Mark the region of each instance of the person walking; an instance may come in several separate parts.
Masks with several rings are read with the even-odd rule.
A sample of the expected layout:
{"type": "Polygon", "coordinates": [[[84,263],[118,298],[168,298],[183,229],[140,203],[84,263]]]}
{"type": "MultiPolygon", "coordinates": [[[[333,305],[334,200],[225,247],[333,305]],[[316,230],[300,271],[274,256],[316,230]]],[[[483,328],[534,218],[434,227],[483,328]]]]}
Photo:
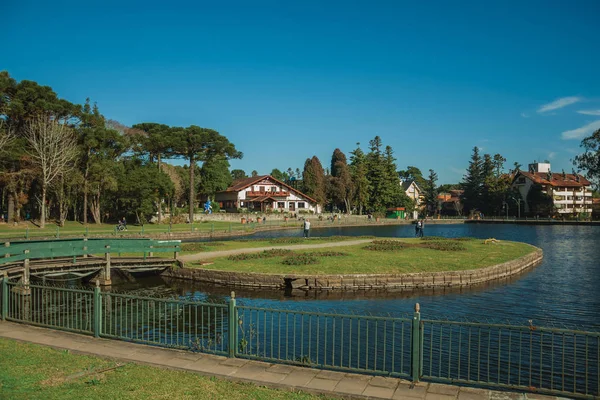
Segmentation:
{"type": "Polygon", "coordinates": [[[417,220],[415,224],[415,237],[419,237],[420,236],[421,226],[421,221],[419,220],[417,220]]]}
{"type": "Polygon", "coordinates": [[[420,227],[419,237],[421,237],[421,239],[424,235],[424,220],[421,220],[420,227]]]}
{"type": "Polygon", "coordinates": [[[309,219],[305,219],[304,223],[303,224],[303,232],[304,238],[309,238],[310,236],[310,223],[309,219]]]}

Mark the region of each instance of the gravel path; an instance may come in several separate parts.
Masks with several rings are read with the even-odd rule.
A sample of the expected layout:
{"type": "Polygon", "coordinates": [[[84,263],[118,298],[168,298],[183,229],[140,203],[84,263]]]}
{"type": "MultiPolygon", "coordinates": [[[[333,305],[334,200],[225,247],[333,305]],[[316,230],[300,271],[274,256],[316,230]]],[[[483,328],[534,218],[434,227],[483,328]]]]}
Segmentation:
{"type": "Polygon", "coordinates": [[[357,240],[350,240],[338,242],[317,244],[304,244],[280,246],[273,246],[254,248],[248,248],[219,251],[203,252],[179,256],[179,260],[186,262],[202,260],[206,260],[218,257],[222,257],[242,253],[254,253],[272,249],[287,249],[291,250],[312,249],[338,247],[345,246],[349,246],[368,243],[372,242],[373,239],[361,239],[357,240]]]}

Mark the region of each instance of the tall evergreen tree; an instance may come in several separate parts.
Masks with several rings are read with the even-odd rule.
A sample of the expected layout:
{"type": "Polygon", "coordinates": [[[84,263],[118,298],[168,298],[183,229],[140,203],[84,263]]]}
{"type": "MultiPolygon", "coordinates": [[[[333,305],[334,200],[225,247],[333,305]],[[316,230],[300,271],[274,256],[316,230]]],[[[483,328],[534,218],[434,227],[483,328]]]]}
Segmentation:
{"type": "Polygon", "coordinates": [[[353,193],[353,185],[350,171],[345,154],[338,148],[336,148],[333,153],[331,163],[331,172],[330,187],[331,199],[339,208],[342,204],[347,213],[351,213],[351,200],[353,193]]]}
{"type": "Polygon", "coordinates": [[[369,147],[370,151],[366,157],[366,161],[368,169],[367,175],[370,185],[369,202],[369,206],[373,211],[380,212],[385,211],[386,206],[389,201],[389,192],[387,184],[388,177],[385,160],[381,151],[382,143],[380,136],[377,136],[369,142],[369,147]]]}
{"type": "Polygon", "coordinates": [[[438,177],[434,170],[430,168],[428,178],[426,181],[424,189],[425,195],[425,202],[426,208],[429,212],[437,214],[438,210],[438,201],[437,197],[438,193],[436,186],[436,184],[438,177]]]}
{"type": "Polygon", "coordinates": [[[353,201],[358,207],[359,214],[362,215],[364,210],[367,206],[369,201],[370,183],[367,177],[367,172],[368,168],[365,154],[360,147],[360,143],[357,143],[357,148],[351,152],[351,162],[350,169],[354,191],[353,201]]]}
{"type": "Polygon", "coordinates": [[[302,175],[304,191],[307,195],[315,199],[317,203],[323,205],[326,200],[326,187],[324,170],[320,161],[315,155],[313,157],[305,161],[304,169],[302,175]]]}
{"type": "Polygon", "coordinates": [[[465,212],[470,212],[476,210],[480,210],[482,205],[482,191],[484,174],[483,176],[483,162],[479,154],[479,148],[474,146],[467,173],[463,178],[462,185],[464,191],[461,199],[463,203],[465,212]]]}

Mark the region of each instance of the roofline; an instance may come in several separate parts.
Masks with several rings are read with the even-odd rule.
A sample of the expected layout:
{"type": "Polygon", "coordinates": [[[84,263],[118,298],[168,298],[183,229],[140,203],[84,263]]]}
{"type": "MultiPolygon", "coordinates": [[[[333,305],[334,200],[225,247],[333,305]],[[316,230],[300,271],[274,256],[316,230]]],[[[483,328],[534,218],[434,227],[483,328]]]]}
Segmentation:
{"type": "MultiPolygon", "coordinates": [[[[260,175],[262,176],[257,176],[257,179],[251,182],[237,190],[230,190],[234,192],[239,192],[256,183],[263,179],[269,178],[294,192],[299,194],[308,199],[316,204],[318,204],[318,202],[314,199],[300,191],[275,178],[271,175],[260,175]]],[[[228,191],[226,190],[217,192],[218,193],[223,193],[228,191]]]]}
{"type": "MultiPolygon", "coordinates": [[[[536,173],[532,173],[528,171],[523,171],[519,170],[515,174],[511,183],[511,185],[514,183],[519,175],[523,175],[526,178],[531,180],[534,184],[539,184],[536,182],[529,176],[526,174],[530,174],[535,176],[536,173]]],[[[581,177],[589,182],[589,184],[586,184],[579,182],[574,181],[575,186],[585,187],[589,187],[593,185],[592,184],[588,179],[581,175],[580,174],[581,177]]],[[[565,185],[555,184],[547,179],[543,179],[549,182],[546,184],[548,184],[554,187],[560,187],[565,185]]],[[[559,173],[552,173],[553,175],[556,174],[561,174],[559,173]]],[[[541,184],[543,183],[538,183],[541,184]]]]}

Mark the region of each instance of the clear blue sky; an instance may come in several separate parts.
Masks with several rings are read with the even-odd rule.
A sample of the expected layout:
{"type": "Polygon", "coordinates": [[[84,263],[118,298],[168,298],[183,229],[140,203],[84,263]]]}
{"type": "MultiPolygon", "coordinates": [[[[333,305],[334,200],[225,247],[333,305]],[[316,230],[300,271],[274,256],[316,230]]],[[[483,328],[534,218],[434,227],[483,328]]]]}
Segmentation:
{"type": "Polygon", "coordinates": [[[149,121],[181,126],[196,125],[213,128],[229,138],[245,155],[243,160],[232,162],[232,167],[267,174],[273,169],[302,168],[306,158],[316,154],[327,167],[334,149],[339,146],[347,155],[360,142],[364,150],[376,134],[394,148],[400,170],[408,165],[438,171],[440,184],[460,181],[474,145],[505,156],[510,167],[515,160],[525,165],[535,159],[550,159],[554,171],[571,170],[570,160],[578,151],[581,138],[600,128],[600,1],[396,1],[159,1],[121,1],[83,2],[4,0],[2,4],[2,48],[0,66],[18,80],[29,79],[52,87],[62,97],[81,104],[90,96],[106,117],[128,124],[149,121]]]}

